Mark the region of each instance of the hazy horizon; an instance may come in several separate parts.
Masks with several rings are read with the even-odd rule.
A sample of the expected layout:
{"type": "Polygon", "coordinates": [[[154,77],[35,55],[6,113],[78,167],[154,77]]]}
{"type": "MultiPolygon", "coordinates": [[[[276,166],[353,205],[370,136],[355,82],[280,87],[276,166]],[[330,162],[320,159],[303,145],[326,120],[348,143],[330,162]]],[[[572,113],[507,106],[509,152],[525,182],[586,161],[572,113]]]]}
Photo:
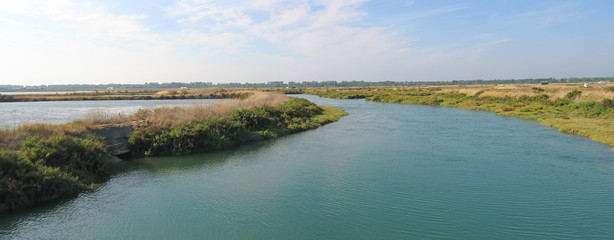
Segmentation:
{"type": "Polygon", "coordinates": [[[610,31],[614,18],[614,1],[587,1],[425,1],[307,0],[303,1],[269,0],[226,1],[212,0],[146,0],[129,1],[25,0],[0,2],[0,85],[107,84],[139,84],[147,82],[243,82],[258,83],[276,81],[433,81],[489,79],[557,78],[614,76],[611,60],[614,55],[614,32],[610,31]]]}

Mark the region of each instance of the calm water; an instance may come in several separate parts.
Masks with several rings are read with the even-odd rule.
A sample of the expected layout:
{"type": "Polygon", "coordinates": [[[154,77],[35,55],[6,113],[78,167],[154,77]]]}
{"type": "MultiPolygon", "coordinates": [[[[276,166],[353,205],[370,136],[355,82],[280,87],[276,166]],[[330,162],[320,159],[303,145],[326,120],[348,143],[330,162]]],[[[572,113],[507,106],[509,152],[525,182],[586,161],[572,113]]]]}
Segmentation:
{"type": "Polygon", "coordinates": [[[15,92],[0,92],[0,95],[16,95],[35,94],[58,94],[75,93],[79,93],[94,92],[92,91],[47,91],[39,92],[41,91],[35,92],[23,92],[17,91],[15,92]]]}
{"type": "Polygon", "coordinates": [[[195,104],[208,104],[221,100],[213,99],[183,99],[179,100],[123,100],[61,101],[25,102],[6,102],[0,103],[0,127],[9,128],[13,128],[25,123],[34,123],[38,122],[53,123],[61,123],[83,118],[88,114],[93,113],[104,114],[110,116],[120,114],[130,114],[135,112],[141,108],[155,108],[163,106],[185,106],[195,104]]]}
{"type": "Polygon", "coordinates": [[[614,154],[609,147],[581,137],[563,134],[534,122],[498,116],[490,113],[434,107],[365,102],[361,100],[335,100],[306,96],[316,103],[341,107],[351,114],[338,122],[310,131],[269,141],[248,145],[235,150],[182,157],[165,157],[136,160],[118,165],[114,176],[98,190],[58,204],[0,218],[0,238],[5,239],[600,239],[614,239],[614,154]]]}

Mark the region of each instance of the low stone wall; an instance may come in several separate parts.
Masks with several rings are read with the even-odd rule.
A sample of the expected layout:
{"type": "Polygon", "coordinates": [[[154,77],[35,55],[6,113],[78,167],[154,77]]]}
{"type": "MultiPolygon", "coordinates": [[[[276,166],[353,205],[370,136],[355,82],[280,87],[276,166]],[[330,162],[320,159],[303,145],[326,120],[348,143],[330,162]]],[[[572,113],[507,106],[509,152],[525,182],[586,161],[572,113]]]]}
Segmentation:
{"type": "Polygon", "coordinates": [[[130,153],[128,141],[130,134],[135,130],[131,127],[125,126],[106,126],[102,128],[95,131],[94,132],[96,135],[104,138],[106,142],[108,149],[109,154],[113,156],[120,156],[125,155],[130,153]]]}

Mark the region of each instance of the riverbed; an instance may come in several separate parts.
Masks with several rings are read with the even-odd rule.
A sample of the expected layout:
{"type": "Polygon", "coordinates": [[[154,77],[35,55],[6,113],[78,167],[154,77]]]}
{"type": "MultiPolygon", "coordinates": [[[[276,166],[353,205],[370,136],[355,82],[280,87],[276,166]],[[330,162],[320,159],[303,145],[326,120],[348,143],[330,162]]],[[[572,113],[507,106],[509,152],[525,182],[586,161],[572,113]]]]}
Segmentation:
{"type": "Polygon", "coordinates": [[[5,239],[614,239],[614,154],[609,147],[582,137],[562,133],[533,121],[499,116],[493,113],[441,107],[366,102],[362,100],[346,100],[326,99],[313,96],[302,96],[317,104],[339,107],[351,114],[339,121],[313,130],[273,140],[251,144],[233,150],[179,157],[161,157],[138,159],[116,165],[114,176],[98,190],[82,194],[74,199],[27,211],[0,217],[0,238],[5,239]]]}

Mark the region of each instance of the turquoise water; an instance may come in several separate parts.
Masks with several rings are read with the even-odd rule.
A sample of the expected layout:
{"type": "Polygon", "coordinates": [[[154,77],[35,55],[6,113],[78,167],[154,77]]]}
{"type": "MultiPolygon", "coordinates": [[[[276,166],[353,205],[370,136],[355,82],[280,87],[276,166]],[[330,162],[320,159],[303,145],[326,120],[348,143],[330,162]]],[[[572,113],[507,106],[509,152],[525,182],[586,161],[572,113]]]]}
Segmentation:
{"type": "Polygon", "coordinates": [[[0,218],[0,238],[5,239],[600,239],[614,239],[614,154],[609,147],[578,136],[563,134],[532,121],[498,116],[492,113],[437,107],[376,103],[359,100],[335,100],[304,96],[319,104],[341,107],[351,114],[338,122],[313,130],[269,141],[251,144],[233,150],[180,157],[164,157],[135,160],[118,165],[114,176],[98,190],[61,203],[0,218]]]}

